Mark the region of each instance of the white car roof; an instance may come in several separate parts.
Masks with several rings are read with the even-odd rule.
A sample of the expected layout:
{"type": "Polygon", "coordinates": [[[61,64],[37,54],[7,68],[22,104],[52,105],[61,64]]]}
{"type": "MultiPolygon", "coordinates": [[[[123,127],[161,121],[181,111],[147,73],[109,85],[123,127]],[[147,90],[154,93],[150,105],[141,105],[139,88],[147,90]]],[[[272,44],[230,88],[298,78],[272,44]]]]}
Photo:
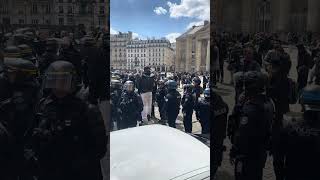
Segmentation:
{"type": "Polygon", "coordinates": [[[210,150],[207,146],[195,138],[179,130],[161,125],[150,125],[146,126],[138,127],[112,132],[110,134],[110,180],[154,180],[187,179],[196,175],[209,176],[210,172],[210,150]]]}

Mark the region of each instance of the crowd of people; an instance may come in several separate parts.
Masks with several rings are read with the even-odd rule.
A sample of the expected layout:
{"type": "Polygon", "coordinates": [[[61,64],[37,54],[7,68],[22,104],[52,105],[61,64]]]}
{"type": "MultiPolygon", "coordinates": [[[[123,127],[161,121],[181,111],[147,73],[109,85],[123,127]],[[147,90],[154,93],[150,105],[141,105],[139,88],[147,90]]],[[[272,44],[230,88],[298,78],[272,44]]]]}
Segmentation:
{"type": "Polygon", "coordinates": [[[204,134],[209,134],[210,126],[210,121],[209,117],[210,113],[210,101],[209,74],[205,73],[168,73],[151,72],[151,67],[145,67],[143,72],[118,71],[112,72],[111,89],[111,111],[112,116],[111,123],[112,129],[117,130],[155,122],[165,125],[167,124],[171,127],[176,128],[176,122],[182,106],[183,121],[185,132],[192,133],[192,116],[194,111],[201,125],[203,135],[204,134]],[[155,104],[157,105],[159,113],[159,117],[155,118],[155,104]],[[178,88],[184,89],[182,95],[178,92],[178,88]],[[199,98],[202,93],[204,97],[199,98]]]}
{"type": "Polygon", "coordinates": [[[75,39],[72,33],[64,31],[54,33],[50,36],[44,38],[34,30],[30,28],[15,31],[2,36],[0,55],[0,148],[0,180],[30,179],[57,180],[81,179],[85,180],[92,179],[102,179],[102,174],[100,160],[104,157],[107,150],[108,139],[107,134],[108,130],[107,113],[102,110],[109,97],[108,84],[109,77],[107,59],[109,55],[108,44],[109,35],[105,32],[100,32],[99,36],[93,36],[93,32],[75,39]]]}
{"type": "Polygon", "coordinates": [[[317,163],[320,159],[320,120],[320,64],[320,39],[309,39],[309,45],[298,41],[299,37],[289,43],[280,39],[277,34],[261,33],[250,35],[222,33],[215,35],[212,39],[214,48],[211,60],[213,72],[212,78],[215,86],[212,90],[216,92],[217,82],[223,82],[223,65],[226,60],[226,67],[230,71],[231,81],[235,91],[235,104],[229,116],[221,112],[219,107],[225,104],[220,98],[213,99],[214,109],[212,120],[216,126],[212,125],[213,157],[213,174],[215,174],[222,162],[223,153],[226,149],[223,143],[225,138],[229,139],[232,145],[229,151],[229,159],[234,168],[234,175],[236,180],[262,180],[264,167],[268,156],[272,156],[274,173],[277,180],[320,179],[320,174],[317,170],[317,163]],[[298,51],[297,64],[296,68],[298,77],[294,79],[289,75],[293,61],[283,47],[290,47],[296,47],[298,51]],[[292,112],[289,105],[301,103],[301,112],[292,112]]]}

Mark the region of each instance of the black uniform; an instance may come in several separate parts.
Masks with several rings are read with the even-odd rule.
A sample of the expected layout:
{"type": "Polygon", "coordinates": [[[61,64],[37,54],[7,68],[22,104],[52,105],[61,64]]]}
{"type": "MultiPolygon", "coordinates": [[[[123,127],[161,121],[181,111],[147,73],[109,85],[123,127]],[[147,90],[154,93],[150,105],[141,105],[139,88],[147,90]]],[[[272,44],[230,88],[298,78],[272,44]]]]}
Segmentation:
{"type": "Polygon", "coordinates": [[[119,125],[120,119],[120,115],[118,111],[120,98],[121,96],[122,90],[120,89],[112,89],[111,92],[111,99],[110,103],[111,107],[111,131],[113,128],[113,123],[116,122],[118,127],[119,125]]]}
{"type": "MultiPolygon", "coordinates": [[[[286,170],[285,180],[315,179],[320,179],[320,175],[319,170],[317,165],[320,160],[319,152],[320,154],[320,135],[319,114],[317,120],[315,116],[311,116],[305,115],[303,118],[303,113],[300,113],[301,118],[296,118],[297,114],[292,117],[296,119],[295,121],[290,120],[285,128],[286,140],[285,148],[286,158],[285,164],[286,170]],[[308,123],[312,121],[315,123],[308,123]]],[[[293,113],[287,113],[288,117],[292,116],[293,113]]]]}
{"type": "Polygon", "coordinates": [[[60,180],[75,179],[81,179],[85,180],[90,179],[102,179],[100,164],[100,160],[105,154],[107,146],[107,138],[104,125],[101,114],[96,106],[91,104],[87,104],[81,100],[72,95],[68,95],[62,98],[57,98],[53,95],[51,95],[41,101],[40,108],[41,117],[39,126],[35,130],[34,139],[36,152],[38,154],[41,167],[41,172],[40,179],[51,180],[62,179],[60,180]]]}
{"type": "Polygon", "coordinates": [[[160,116],[161,120],[164,121],[165,119],[163,109],[165,101],[166,91],[165,87],[159,87],[156,92],[156,99],[157,103],[160,116]]]}
{"type": "Polygon", "coordinates": [[[202,134],[209,134],[210,132],[210,123],[211,125],[210,119],[210,115],[212,111],[212,109],[210,107],[210,98],[201,98],[198,103],[195,104],[196,115],[197,113],[198,115],[197,117],[201,125],[202,134]]]}
{"type": "Polygon", "coordinates": [[[143,109],[143,104],[142,100],[140,96],[134,92],[123,92],[120,99],[119,103],[120,115],[120,119],[121,117],[118,129],[123,129],[131,127],[136,127],[138,121],[141,121],[141,113],[143,109]]]}
{"type": "Polygon", "coordinates": [[[175,90],[169,90],[168,94],[165,97],[164,111],[166,115],[166,118],[168,121],[169,126],[175,128],[176,126],[176,120],[179,113],[180,109],[181,96],[179,92],[175,90]]]}
{"type": "Polygon", "coordinates": [[[185,132],[190,133],[192,133],[192,116],[195,103],[194,98],[192,94],[193,93],[184,93],[184,94],[181,101],[183,116],[183,120],[185,131],[185,132]]]}
{"type": "Polygon", "coordinates": [[[102,100],[108,99],[110,94],[108,86],[106,84],[109,80],[108,66],[107,64],[108,60],[106,59],[110,56],[102,49],[97,48],[99,47],[89,46],[84,46],[81,50],[81,55],[85,62],[86,66],[87,67],[82,67],[86,70],[83,74],[84,81],[88,83],[89,89],[89,101],[92,103],[96,104],[98,99],[102,100]]]}
{"type": "Polygon", "coordinates": [[[213,140],[213,147],[213,151],[212,155],[213,161],[212,160],[213,166],[213,176],[214,176],[216,172],[218,167],[220,166],[222,161],[224,148],[223,143],[223,142],[226,137],[227,116],[229,111],[228,105],[224,102],[221,96],[214,92],[212,92],[212,100],[213,110],[214,108],[213,114],[211,114],[213,120],[212,122],[211,133],[213,140]]]}
{"type": "Polygon", "coordinates": [[[233,146],[230,152],[231,158],[235,159],[235,176],[237,180],[257,180],[262,179],[263,169],[267,156],[266,152],[270,136],[270,130],[273,113],[273,106],[271,101],[264,95],[260,94],[260,95],[251,96],[251,99],[245,99],[243,105],[240,109],[239,119],[237,124],[239,124],[238,128],[235,132],[233,146]]]}
{"type": "MultiPolygon", "coordinates": [[[[24,150],[26,147],[26,142],[30,140],[30,135],[35,124],[35,109],[38,99],[39,85],[35,78],[26,74],[22,74],[17,72],[15,82],[10,82],[9,78],[4,73],[0,75],[0,127],[0,135],[2,139],[0,143],[5,143],[0,145],[3,148],[0,153],[0,159],[2,159],[4,163],[0,168],[0,179],[5,179],[19,176],[21,178],[26,177],[28,169],[25,165],[24,150]]],[[[18,68],[23,68],[28,71],[34,71],[34,65],[30,62],[23,60],[10,60],[10,63],[4,63],[7,65],[14,66],[18,68]]]]}

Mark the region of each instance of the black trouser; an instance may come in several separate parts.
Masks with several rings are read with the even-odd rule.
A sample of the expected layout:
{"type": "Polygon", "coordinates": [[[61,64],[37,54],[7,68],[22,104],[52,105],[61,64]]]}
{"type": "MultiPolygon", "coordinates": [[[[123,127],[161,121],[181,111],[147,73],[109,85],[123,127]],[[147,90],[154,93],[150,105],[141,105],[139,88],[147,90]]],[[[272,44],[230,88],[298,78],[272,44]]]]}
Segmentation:
{"type": "Polygon", "coordinates": [[[298,77],[297,79],[298,89],[299,93],[307,84],[308,80],[309,69],[307,67],[303,66],[301,67],[300,67],[296,70],[298,70],[298,77]]]}
{"type": "Polygon", "coordinates": [[[277,130],[273,132],[272,137],[272,149],[273,163],[274,171],[276,176],[276,180],[284,180],[285,178],[285,158],[284,145],[283,138],[281,134],[280,130],[277,130]]]}
{"type": "Polygon", "coordinates": [[[251,159],[245,158],[236,158],[235,165],[235,169],[234,167],[235,173],[235,180],[262,180],[263,176],[263,170],[266,159],[266,154],[262,156],[264,157],[250,158],[251,159]]]}
{"type": "Polygon", "coordinates": [[[193,110],[190,111],[190,110],[186,112],[183,112],[183,121],[186,134],[187,133],[192,133],[192,118],[193,110]]]}
{"type": "Polygon", "coordinates": [[[202,135],[203,134],[210,134],[210,129],[209,120],[200,120],[201,128],[202,135]]]}
{"type": "Polygon", "coordinates": [[[177,115],[173,116],[168,116],[168,123],[170,127],[176,128],[176,121],[177,115]]]}
{"type": "Polygon", "coordinates": [[[158,106],[158,110],[160,115],[160,119],[163,120],[164,120],[164,118],[163,107],[164,103],[159,101],[158,103],[157,101],[158,106]]]}

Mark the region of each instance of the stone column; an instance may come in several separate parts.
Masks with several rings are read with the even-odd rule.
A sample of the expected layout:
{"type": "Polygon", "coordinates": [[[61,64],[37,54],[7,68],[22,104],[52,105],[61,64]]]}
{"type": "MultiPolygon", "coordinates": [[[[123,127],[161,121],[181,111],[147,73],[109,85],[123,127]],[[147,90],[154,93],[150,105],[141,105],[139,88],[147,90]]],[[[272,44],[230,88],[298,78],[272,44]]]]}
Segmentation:
{"type": "Polygon", "coordinates": [[[320,32],[320,1],[318,0],[308,0],[308,15],[307,26],[307,30],[313,32],[320,32]]]}
{"type": "Polygon", "coordinates": [[[272,0],[271,3],[271,8],[273,12],[272,14],[273,26],[274,31],[279,32],[288,32],[290,27],[289,28],[290,20],[290,8],[291,10],[290,0],[272,0]]]}
{"type": "Polygon", "coordinates": [[[196,71],[199,71],[200,69],[201,64],[202,50],[202,40],[198,40],[197,38],[196,43],[196,57],[195,61],[196,59],[195,65],[196,63],[196,71]]]}
{"type": "Polygon", "coordinates": [[[206,71],[209,72],[210,72],[210,40],[209,38],[207,45],[207,50],[206,54],[207,52],[206,57],[206,71]]]}
{"type": "Polygon", "coordinates": [[[186,56],[184,64],[185,62],[185,69],[184,69],[186,72],[191,71],[192,54],[192,37],[187,37],[186,40],[186,50],[185,52],[186,56]]]}

